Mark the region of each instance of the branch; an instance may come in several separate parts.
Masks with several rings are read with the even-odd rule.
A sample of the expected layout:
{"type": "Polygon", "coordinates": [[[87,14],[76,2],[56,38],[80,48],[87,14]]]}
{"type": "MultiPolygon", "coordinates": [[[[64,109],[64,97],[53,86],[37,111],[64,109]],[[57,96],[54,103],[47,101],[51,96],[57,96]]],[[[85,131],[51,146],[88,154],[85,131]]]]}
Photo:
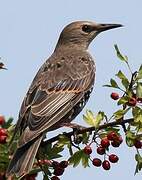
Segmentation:
{"type": "MultiPolygon", "coordinates": [[[[131,119],[127,119],[122,121],[114,121],[106,124],[100,125],[101,126],[97,129],[99,130],[104,129],[108,127],[112,127],[117,125],[121,125],[121,126],[127,123],[133,122],[134,120],[133,118],[129,118],[131,119]]],[[[47,140],[42,142],[41,146],[45,146],[50,143],[52,143],[59,140],[59,136],[62,134],[60,134],[56,136],[47,140]]],[[[94,127],[87,127],[89,128],[80,129],[76,132],[79,134],[82,134],[86,132],[91,132],[96,130],[96,128],[94,127]]],[[[74,131],[70,131],[72,132],[64,133],[65,137],[66,136],[70,138],[70,137],[74,135],[74,131]]]]}

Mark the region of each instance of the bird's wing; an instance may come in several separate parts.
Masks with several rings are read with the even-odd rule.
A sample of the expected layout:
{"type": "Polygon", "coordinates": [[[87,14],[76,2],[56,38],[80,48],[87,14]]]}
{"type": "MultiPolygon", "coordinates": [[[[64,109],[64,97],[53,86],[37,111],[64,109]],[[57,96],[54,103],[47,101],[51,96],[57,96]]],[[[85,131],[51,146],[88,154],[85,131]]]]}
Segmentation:
{"type": "Polygon", "coordinates": [[[24,120],[20,122],[23,127],[26,126],[26,127],[20,139],[19,147],[20,146],[30,141],[38,136],[56,123],[61,120],[61,118],[65,116],[79,101],[83,96],[85,91],[90,87],[94,80],[94,70],[91,66],[91,64],[86,65],[85,63],[81,62],[76,63],[76,61],[71,64],[65,62],[59,65],[57,62],[50,64],[45,64],[38,73],[33,82],[22,105],[20,113],[20,118],[24,120]],[[25,123],[25,119],[27,119],[25,123]]]}

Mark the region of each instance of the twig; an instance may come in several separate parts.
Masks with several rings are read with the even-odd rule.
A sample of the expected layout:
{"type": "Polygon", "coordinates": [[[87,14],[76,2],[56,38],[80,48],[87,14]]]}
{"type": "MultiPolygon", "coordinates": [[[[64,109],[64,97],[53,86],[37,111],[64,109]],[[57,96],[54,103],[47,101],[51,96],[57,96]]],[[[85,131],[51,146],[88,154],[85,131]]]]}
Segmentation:
{"type": "MultiPolygon", "coordinates": [[[[123,123],[124,124],[129,123],[134,121],[134,119],[132,118],[128,119],[123,120],[123,122],[119,121],[114,121],[106,124],[100,125],[100,126],[97,130],[99,130],[104,129],[108,127],[112,127],[117,125],[121,125],[121,127],[123,123]]],[[[45,146],[50,143],[52,143],[59,140],[59,138],[61,134],[60,134],[56,136],[47,140],[42,142],[41,146],[45,146]]],[[[97,129],[94,127],[87,127],[89,128],[80,129],[78,130],[78,134],[82,134],[86,132],[91,132],[96,130],[97,129]]],[[[70,131],[72,132],[64,133],[65,137],[66,136],[70,138],[70,137],[74,135],[74,131],[70,131]]]]}

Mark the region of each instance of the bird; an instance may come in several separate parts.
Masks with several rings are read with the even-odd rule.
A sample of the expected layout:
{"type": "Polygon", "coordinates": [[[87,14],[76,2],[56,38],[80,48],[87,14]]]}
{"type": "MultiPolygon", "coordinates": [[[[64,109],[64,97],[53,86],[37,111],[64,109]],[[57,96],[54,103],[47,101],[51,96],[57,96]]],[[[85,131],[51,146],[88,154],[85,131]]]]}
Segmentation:
{"type": "Polygon", "coordinates": [[[44,138],[46,133],[62,127],[64,123],[70,123],[82,110],[86,104],[89,98],[94,86],[96,70],[95,60],[89,52],[88,48],[93,39],[101,32],[115,28],[121,27],[121,24],[100,24],[95,22],[89,21],[75,21],[66,26],[62,31],[60,35],[54,50],[52,54],[45,62],[40,68],[32,82],[30,87],[22,103],[19,115],[14,134],[20,131],[20,136],[17,148],[9,164],[7,171],[7,177],[14,174],[20,178],[24,176],[29,173],[32,168],[36,155],[41,143],[44,138]]]}

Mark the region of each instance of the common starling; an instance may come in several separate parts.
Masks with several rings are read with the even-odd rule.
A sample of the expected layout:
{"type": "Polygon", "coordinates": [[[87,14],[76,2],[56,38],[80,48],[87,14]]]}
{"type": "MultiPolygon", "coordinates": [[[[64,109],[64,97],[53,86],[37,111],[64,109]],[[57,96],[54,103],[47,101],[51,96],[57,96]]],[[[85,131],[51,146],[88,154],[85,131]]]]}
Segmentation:
{"type": "Polygon", "coordinates": [[[46,62],[42,65],[34,79],[28,91],[26,96],[23,101],[19,115],[18,121],[16,125],[15,132],[16,134],[19,130],[21,134],[19,141],[17,149],[10,163],[7,171],[7,175],[16,174],[17,177],[22,177],[30,171],[34,162],[34,160],[41,142],[45,136],[45,133],[52,130],[57,129],[61,127],[63,123],[68,123],[72,121],[81,111],[87,102],[89,98],[93,88],[95,77],[95,64],[94,60],[88,51],[88,47],[91,42],[100,32],[115,28],[123,26],[119,24],[98,24],[94,22],[84,21],[78,21],[70,24],[65,27],[61,33],[54,52],[53,53],[46,62]]]}

